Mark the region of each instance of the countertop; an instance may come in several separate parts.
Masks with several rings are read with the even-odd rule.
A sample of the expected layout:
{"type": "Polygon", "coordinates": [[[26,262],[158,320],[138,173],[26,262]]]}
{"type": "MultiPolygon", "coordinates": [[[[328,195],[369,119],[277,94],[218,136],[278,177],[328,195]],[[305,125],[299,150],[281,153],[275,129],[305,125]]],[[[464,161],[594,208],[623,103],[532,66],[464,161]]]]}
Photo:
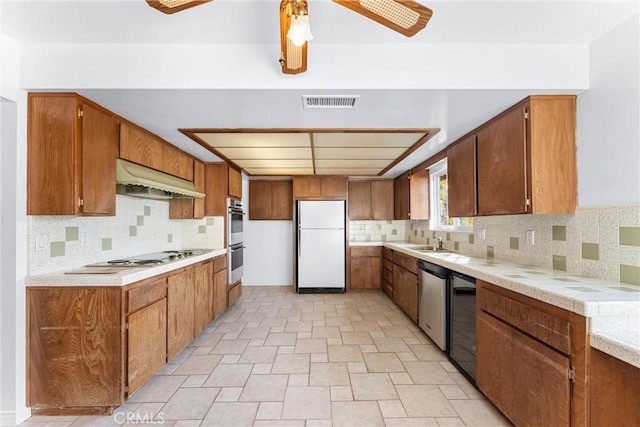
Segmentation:
{"type": "MultiPolygon", "coordinates": [[[[565,272],[517,264],[503,260],[482,258],[451,252],[422,252],[411,249],[412,244],[400,242],[350,242],[350,246],[384,246],[417,258],[425,260],[539,300],[590,318],[590,340],[591,346],[630,364],[640,368],[640,286],[572,275],[565,272]]],[[[412,247],[423,246],[414,243],[412,247]]]]}
{"type": "Polygon", "coordinates": [[[223,248],[211,250],[202,254],[165,263],[155,266],[133,267],[104,267],[114,273],[107,274],[67,274],[73,272],[78,272],[78,269],[26,277],[26,285],[31,287],[40,286],[123,286],[180,268],[184,267],[222,255],[226,254],[227,250],[223,248]]]}

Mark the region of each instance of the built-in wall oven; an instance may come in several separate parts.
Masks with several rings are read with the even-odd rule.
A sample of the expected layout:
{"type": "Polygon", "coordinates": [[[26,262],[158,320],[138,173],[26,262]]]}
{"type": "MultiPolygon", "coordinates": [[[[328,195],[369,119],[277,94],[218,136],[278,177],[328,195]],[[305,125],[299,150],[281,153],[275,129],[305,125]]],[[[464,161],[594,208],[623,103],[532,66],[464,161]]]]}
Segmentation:
{"type": "Polygon", "coordinates": [[[457,366],[467,378],[475,384],[476,336],[475,314],[476,298],[476,279],[457,272],[452,271],[450,282],[450,295],[449,302],[450,306],[449,319],[450,324],[449,339],[449,358],[453,364],[457,366]]]}
{"type": "Polygon", "coordinates": [[[228,283],[231,284],[235,283],[243,277],[243,252],[245,248],[243,241],[243,227],[244,213],[242,201],[229,198],[227,203],[228,211],[228,216],[227,220],[228,226],[227,240],[228,242],[228,283]]]}

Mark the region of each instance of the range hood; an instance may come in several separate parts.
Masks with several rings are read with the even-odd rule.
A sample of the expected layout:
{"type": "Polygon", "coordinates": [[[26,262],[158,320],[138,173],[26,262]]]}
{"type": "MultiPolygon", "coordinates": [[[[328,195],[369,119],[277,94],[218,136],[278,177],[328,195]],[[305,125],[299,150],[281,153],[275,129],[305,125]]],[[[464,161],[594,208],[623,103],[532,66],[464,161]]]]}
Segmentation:
{"type": "Polygon", "coordinates": [[[175,197],[190,198],[204,198],[205,194],[198,192],[192,182],[143,166],[120,159],[116,159],[116,181],[118,193],[132,196],[157,199],[170,199],[175,197]]]}

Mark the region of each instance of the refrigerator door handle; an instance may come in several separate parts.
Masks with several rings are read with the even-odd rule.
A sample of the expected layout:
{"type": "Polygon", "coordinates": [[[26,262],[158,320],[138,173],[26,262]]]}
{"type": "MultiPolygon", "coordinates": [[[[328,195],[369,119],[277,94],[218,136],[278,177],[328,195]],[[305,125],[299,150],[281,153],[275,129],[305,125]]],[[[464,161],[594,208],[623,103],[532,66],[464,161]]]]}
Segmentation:
{"type": "Polygon", "coordinates": [[[298,253],[298,257],[302,256],[301,255],[301,228],[299,225],[298,228],[297,234],[298,234],[297,239],[298,245],[297,243],[298,253]]]}

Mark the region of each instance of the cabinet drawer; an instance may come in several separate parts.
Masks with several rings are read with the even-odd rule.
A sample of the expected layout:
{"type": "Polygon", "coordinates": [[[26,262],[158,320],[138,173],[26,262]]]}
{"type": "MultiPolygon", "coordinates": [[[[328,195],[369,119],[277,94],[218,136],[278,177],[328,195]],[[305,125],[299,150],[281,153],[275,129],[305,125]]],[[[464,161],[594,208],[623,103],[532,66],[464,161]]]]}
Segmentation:
{"type": "Polygon", "coordinates": [[[388,281],[387,280],[383,280],[382,283],[382,288],[386,294],[390,297],[393,297],[393,288],[392,284],[388,281]]]}
{"type": "Polygon", "coordinates": [[[127,313],[133,312],[165,297],[167,293],[166,279],[157,279],[157,278],[141,282],[134,287],[128,290],[127,295],[127,313]]]}
{"type": "Polygon", "coordinates": [[[393,268],[393,262],[387,259],[383,259],[383,265],[384,269],[389,271],[392,272],[393,268]]]}
{"type": "Polygon", "coordinates": [[[383,246],[382,253],[383,258],[390,260],[394,259],[393,258],[393,252],[391,249],[384,247],[383,246]]]}
{"type": "Polygon", "coordinates": [[[213,272],[216,273],[227,268],[226,254],[222,256],[213,259],[213,272]]]}
{"type": "Polygon", "coordinates": [[[528,305],[493,291],[482,286],[477,301],[479,309],[532,336],[565,354],[570,354],[571,347],[570,328],[569,321],[561,319],[539,308],[528,305]]]}
{"type": "MultiPolygon", "coordinates": [[[[390,283],[392,283],[393,279],[393,273],[392,269],[385,268],[384,268],[382,272],[382,276],[384,280],[390,283]]],[[[392,264],[391,267],[392,268],[392,264]]]]}
{"type": "Polygon", "coordinates": [[[351,257],[379,257],[381,254],[381,246],[354,246],[350,248],[350,253],[351,257]]]}
{"type": "Polygon", "coordinates": [[[418,274],[417,260],[416,258],[397,252],[393,252],[393,261],[394,263],[415,274],[418,274]]]}
{"type": "Polygon", "coordinates": [[[228,289],[228,306],[231,306],[242,294],[242,284],[240,283],[235,284],[233,287],[228,289]]]}

